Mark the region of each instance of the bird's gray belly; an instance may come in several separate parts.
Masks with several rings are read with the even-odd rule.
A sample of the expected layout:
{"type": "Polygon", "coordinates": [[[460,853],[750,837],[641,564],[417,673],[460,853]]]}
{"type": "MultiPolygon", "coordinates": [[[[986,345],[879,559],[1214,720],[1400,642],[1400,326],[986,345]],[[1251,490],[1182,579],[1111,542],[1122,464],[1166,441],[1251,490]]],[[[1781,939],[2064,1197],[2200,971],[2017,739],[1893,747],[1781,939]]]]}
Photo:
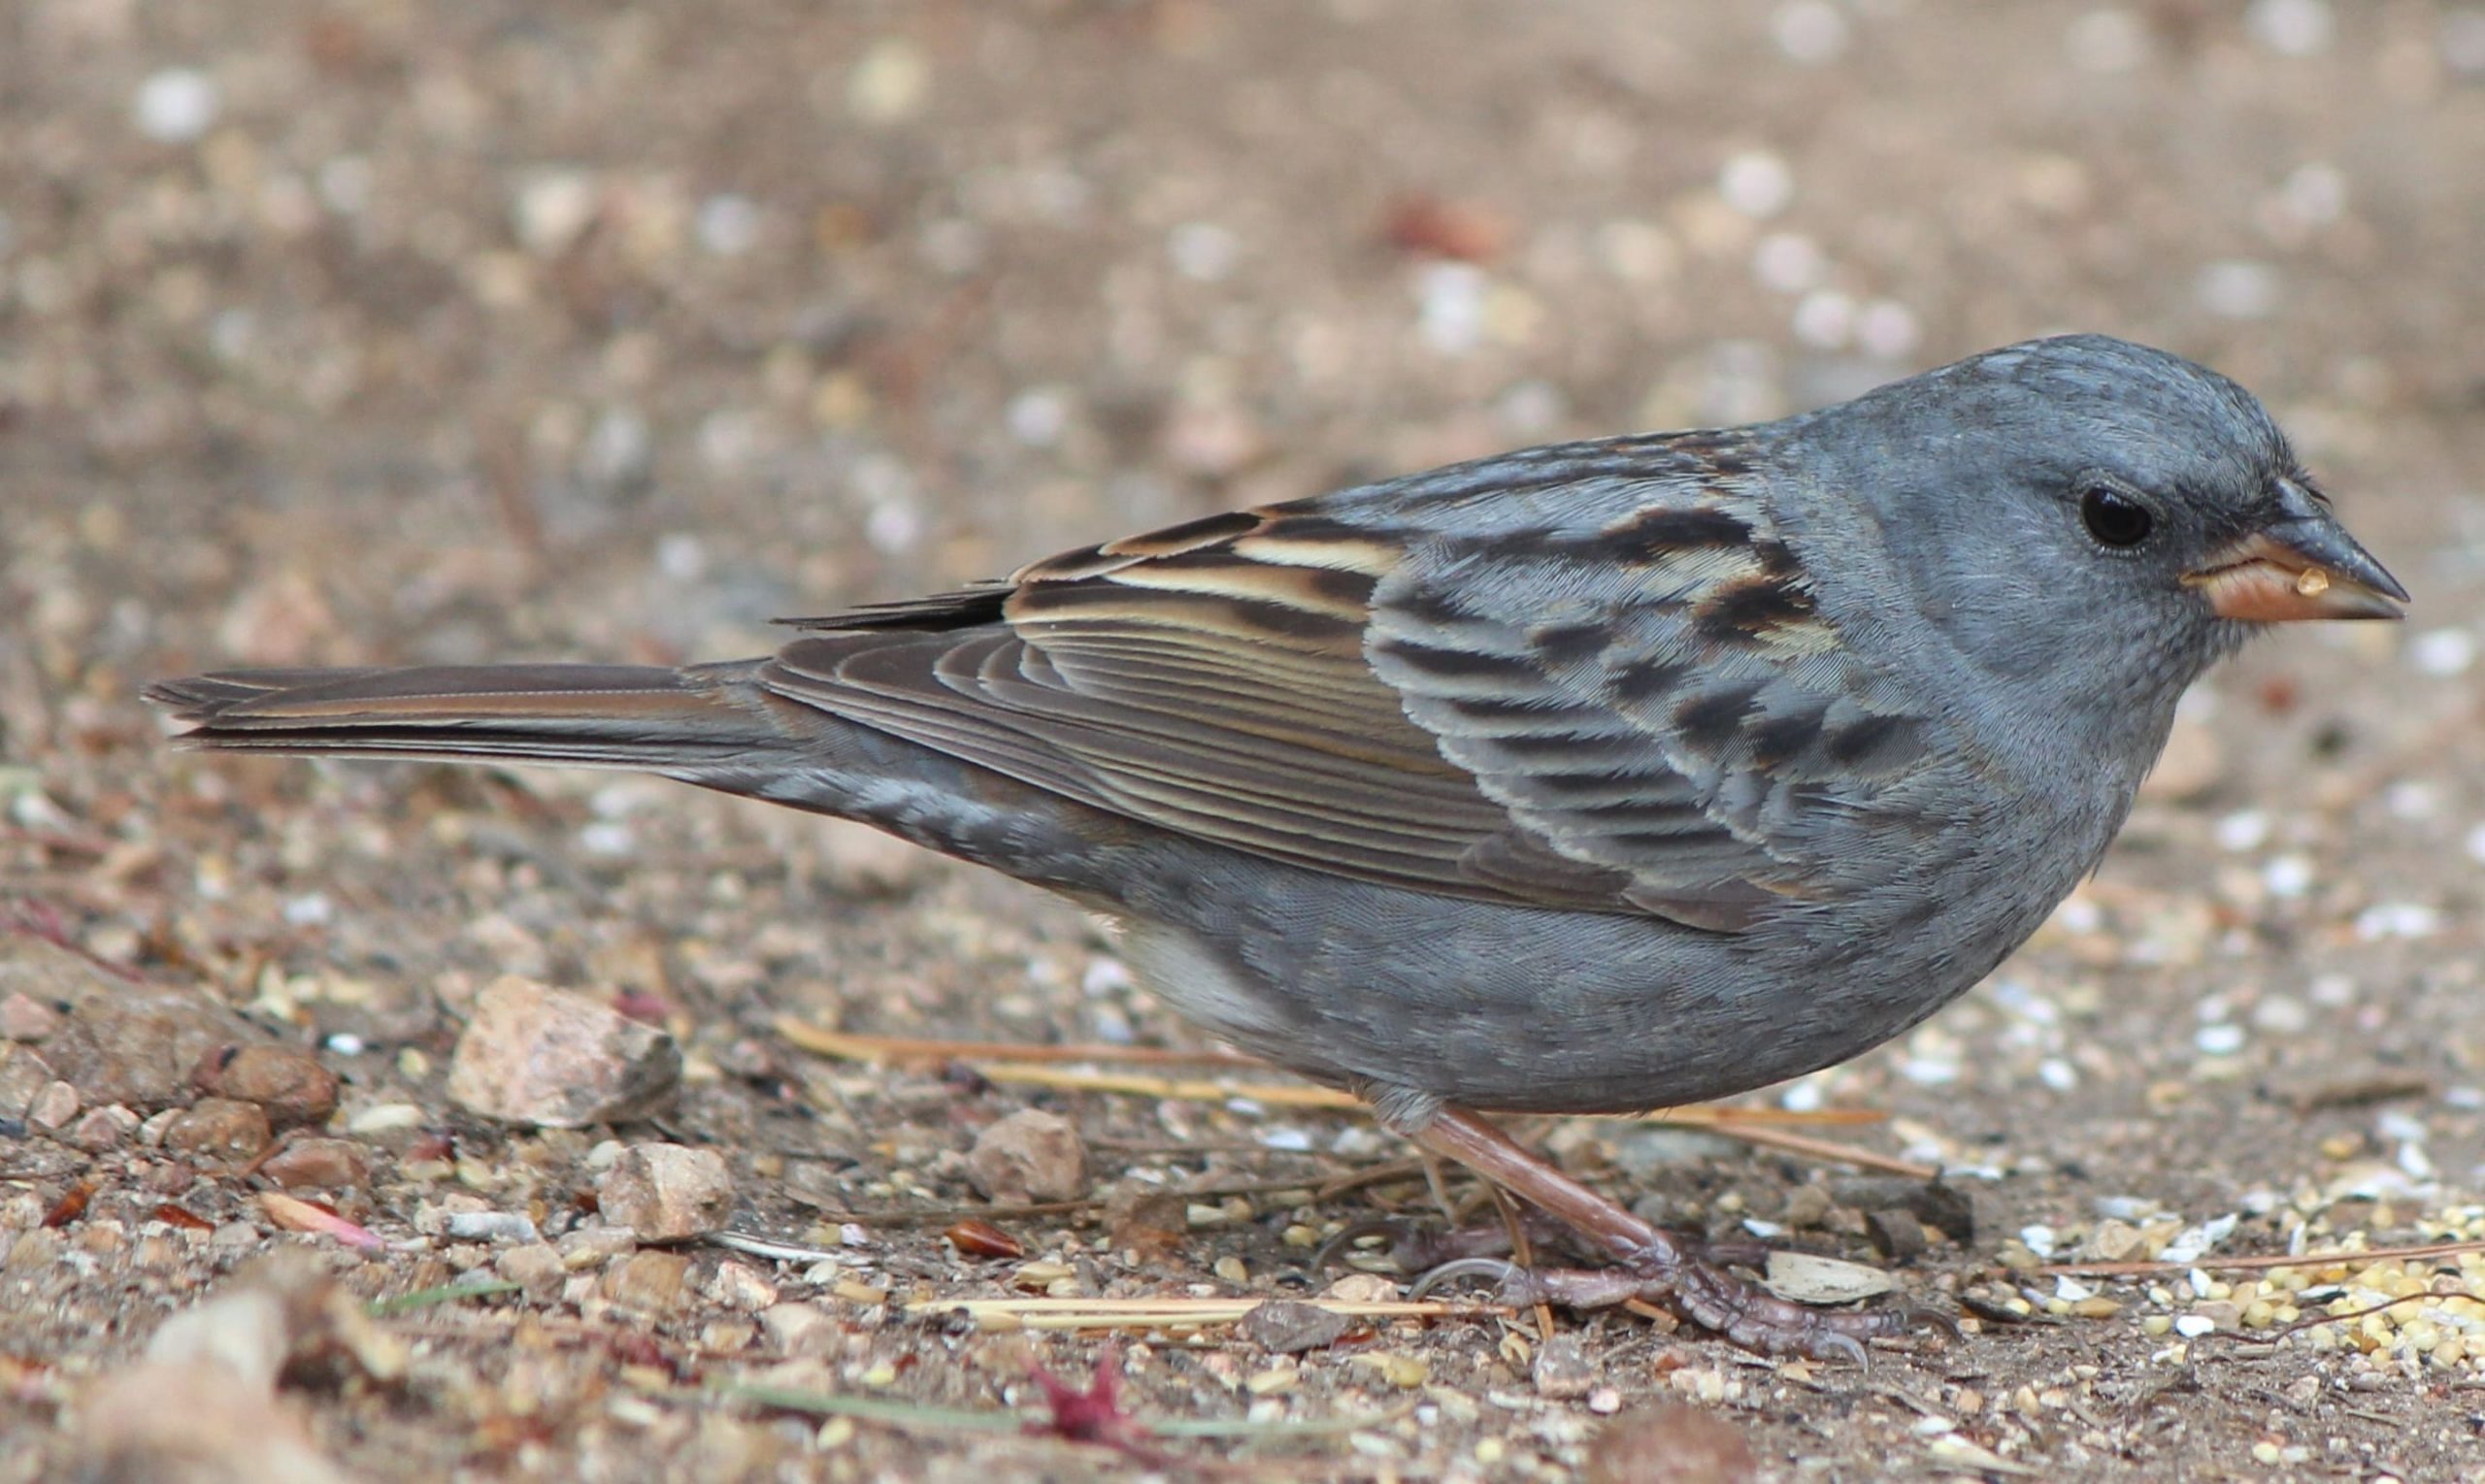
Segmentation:
{"type": "Polygon", "coordinates": [[[1121,905],[1125,951],[1141,978],[1180,1012],[1238,1044],[1316,1079],[1414,1092],[1447,1102],[1516,1111],[1624,1111],[1723,1097],[1839,1062],[1901,1033],[1968,988],[2032,931],[2061,892],[2022,880],[2017,903],[1945,902],[1941,924],[1909,903],[1942,899],[1908,892],[1728,937],[1643,918],[1470,903],[1304,874],[1209,853],[1195,853],[1121,905]]]}

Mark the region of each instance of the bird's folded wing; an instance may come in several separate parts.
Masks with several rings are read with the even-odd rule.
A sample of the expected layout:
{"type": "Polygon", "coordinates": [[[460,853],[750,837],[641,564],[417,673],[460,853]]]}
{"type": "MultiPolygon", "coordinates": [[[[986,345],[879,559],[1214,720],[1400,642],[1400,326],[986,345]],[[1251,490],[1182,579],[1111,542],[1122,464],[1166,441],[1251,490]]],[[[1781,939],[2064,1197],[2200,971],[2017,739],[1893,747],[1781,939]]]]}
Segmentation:
{"type": "Polygon", "coordinates": [[[776,692],[1135,820],[1317,871],[1457,896],[1577,909],[1645,913],[1730,932],[1771,904],[1835,887],[1791,841],[1806,808],[1855,805],[1853,782],[1905,765],[1912,724],[1872,709],[1868,684],[1810,612],[1773,543],[1753,544],[1753,522],[1725,514],[1644,531],[1524,532],[1467,549],[1448,534],[1338,521],[1313,503],[1229,514],[1053,558],[996,584],[816,621],[761,674],[776,692]]]}

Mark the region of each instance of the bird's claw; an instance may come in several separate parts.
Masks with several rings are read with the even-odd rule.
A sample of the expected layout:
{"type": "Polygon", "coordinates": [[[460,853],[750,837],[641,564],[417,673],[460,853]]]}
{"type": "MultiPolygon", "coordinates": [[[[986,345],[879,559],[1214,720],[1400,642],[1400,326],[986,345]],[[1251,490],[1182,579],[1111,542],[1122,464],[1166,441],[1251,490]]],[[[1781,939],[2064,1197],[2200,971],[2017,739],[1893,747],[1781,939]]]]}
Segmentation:
{"type": "Polygon", "coordinates": [[[1558,1269],[1531,1270],[1498,1258],[1463,1257],[1432,1268],[1412,1287],[1411,1296],[1419,1300],[1447,1283],[1475,1276],[1492,1280],[1502,1301],[1514,1304],[1550,1303],[1572,1308],[1607,1308],[1633,1300],[1659,1304],[1756,1354],[1845,1361],[1869,1369],[1868,1339],[1899,1335],[1920,1324],[1930,1324],[1955,1336],[1958,1328],[1945,1314],[1910,1307],[1871,1310],[1822,1310],[1783,1299],[1707,1260],[1660,1260],[1653,1255],[1639,1265],[1596,1270],[1558,1269]]]}

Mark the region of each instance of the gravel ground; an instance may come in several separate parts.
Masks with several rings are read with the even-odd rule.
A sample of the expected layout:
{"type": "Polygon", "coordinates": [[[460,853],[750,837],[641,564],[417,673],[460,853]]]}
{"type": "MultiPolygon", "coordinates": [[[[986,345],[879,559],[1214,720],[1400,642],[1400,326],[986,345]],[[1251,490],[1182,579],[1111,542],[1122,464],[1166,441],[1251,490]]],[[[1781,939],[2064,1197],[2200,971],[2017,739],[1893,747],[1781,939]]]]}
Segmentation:
{"type": "Polygon", "coordinates": [[[2478,1030],[2485,407],[2485,8],[2399,0],[1970,5],[1958,0],[1026,4],[20,0],[0,18],[0,1478],[1052,1478],[1209,1469],[1364,1478],[2485,1477],[2485,1274],[2476,1258],[2321,1260],[2320,1253],[2485,1237],[2485,1033],[2478,1030]],[[1071,908],[865,833],[639,781],[176,758],[135,689],[204,665],[730,656],[767,643],[766,619],[953,583],[1113,533],[1555,437],[1773,415],[1992,344],[2071,326],[2130,334],[2217,364],[2269,398],[2367,541],[2418,595],[2410,623],[2280,635],[2214,678],[2106,869],[1994,980],[1905,1041],[1749,1104],[1887,1115],[1806,1133],[1951,1173],[1937,1185],[1699,1134],[1597,1121],[1531,1125],[1570,1168],[1681,1224],[1872,1265],[1971,1330],[1888,1347],[1870,1369],[1761,1363],[1634,1315],[1317,1316],[1074,1333],[960,1318],[970,1297],[1395,1298],[1385,1279],[1312,1270],[1309,1244],[1375,1211],[1433,1209],[1401,1150],[1345,1112],[1025,1084],[1001,1061],[841,1062],[803,1048],[783,1022],[865,1035],[1197,1048],[1071,908]],[[580,1059],[547,1072],[461,1031],[580,1015],[580,1059]],[[1087,1380],[1103,1358],[1134,1415],[1226,1431],[1143,1438],[1035,1379],[1087,1380]],[[652,1237],[729,1225],[814,1251],[785,1259],[652,1237]],[[826,1419],[721,1390],[766,1385],[849,1408],[826,1419]],[[2336,1311],[2431,1293],[2379,1314],[2272,1335],[2336,1311]]]}

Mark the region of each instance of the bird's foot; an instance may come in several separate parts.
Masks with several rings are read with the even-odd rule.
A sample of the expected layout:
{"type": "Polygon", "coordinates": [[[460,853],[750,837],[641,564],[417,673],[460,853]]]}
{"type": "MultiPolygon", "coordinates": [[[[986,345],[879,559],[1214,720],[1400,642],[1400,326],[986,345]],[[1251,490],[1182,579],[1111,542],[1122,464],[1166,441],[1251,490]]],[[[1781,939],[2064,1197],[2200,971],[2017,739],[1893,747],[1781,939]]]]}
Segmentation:
{"type": "Polygon", "coordinates": [[[1509,1302],[1584,1308],[1611,1306],[1635,1300],[1661,1305],[1754,1353],[1866,1361],[1865,1342],[1928,1324],[1957,1332],[1944,1315],[1919,1309],[1827,1310],[1786,1301],[1729,1269],[1727,1263],[1752,1261],[1754,1254],[1740,1245],[1709,1249],[1666,1232],[1573,1179],[1473,1112],[1444,1106],[1408,1135],[1424,1147],[1458,1161],[1557,1221],[1614,1264],[1607,1269],[1527,1269],[1492,1256],[1461,1255],[1433,1268],[1416,1286],[1419,1293],[1463,1276],[1494,1277],[1509,1302]]]}
{"type": "Polygon", "coordinates": [[[1925,1322],[1955,1330],[1938,1313],[1908,1309],[1833,1310],[1815,1308],[1785,1300],[1709,1259],[1674,1250],[1651,1250],[1633,1262],[1607,1269],[1526,1269],[1497,1258],[1464,1257],[1434,1268],[1415,1283],[1411,1296],[1421,1298],[1441,1284],[1475,1275],[1494,1279],[1502,1301],[1517,1305],[1546,1303],[1576,1309],[1610,1307],[1632,1301],[1660,1305],[1747,1350],[1761,1355],[1847,1360],[1861,1367],[1869,1364],[1865,1340],[1901,1335],[1925,1322]]]}

